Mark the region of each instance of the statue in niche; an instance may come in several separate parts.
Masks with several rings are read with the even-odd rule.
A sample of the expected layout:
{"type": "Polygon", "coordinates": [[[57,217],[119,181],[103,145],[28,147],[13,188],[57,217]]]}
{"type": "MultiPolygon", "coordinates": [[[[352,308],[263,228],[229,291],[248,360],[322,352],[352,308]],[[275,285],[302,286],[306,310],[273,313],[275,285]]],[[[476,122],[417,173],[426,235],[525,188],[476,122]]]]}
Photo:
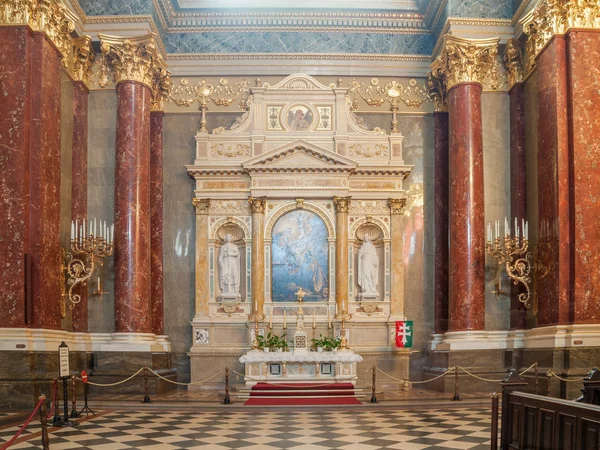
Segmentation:
{"type": "Polygon", "coordinates": [[[226,234],[225,239],[225,244],[220,248],[218,261],[219,267],[219,284],[221,291],[222,297],[226,298],[239,297],[240,295],[240,253],[238,247],[232,242],[233,238],[231,234],[226,234]]]}
{"type": "Polygon", "coordinates": [[[377,288],[378,282],[378,267],[379,263],[376,249],[372,242],[369,235],[365,234],[363,243],[358,252],[358,284],[361,290],[360,297],[363,298],[373,298],[378,296],[377,288]]]}

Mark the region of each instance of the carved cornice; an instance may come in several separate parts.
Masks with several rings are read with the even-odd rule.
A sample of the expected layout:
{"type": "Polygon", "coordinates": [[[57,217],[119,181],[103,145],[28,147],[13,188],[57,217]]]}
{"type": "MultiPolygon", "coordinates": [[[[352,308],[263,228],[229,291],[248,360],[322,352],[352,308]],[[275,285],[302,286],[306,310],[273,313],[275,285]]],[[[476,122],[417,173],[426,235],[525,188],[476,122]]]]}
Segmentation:
{"type": "Polygon", "coordinates": [[[256,53],[171,53],[167,56],[169,60],[274,60],[367,60],[401,62],[427,62],[431,60],[431,55],[408,55],[353,53],[282,53],[258,52],[256,53]]]}
{"type": "Polygon", "coordinates": [[[91,72],[91,67],[95,59],[95,53],[92,44],[91,36],[84,36],[73,39],[73,58],[72,75],[74,80],[83,82],[86,85],[88,85],[88,78],[91,72]]]}
{"type": "Polygon", "coordinates": [[[521,48],[519,44],[519,41],[514,38],[507,39],[507,41],[503,58],[503,62],[508,74],[508,80],[509,90],[514,84],[523,82],[524,73],[523,70],[523,60],[521,48]]]}
{"type": "Polygon", "coordinates": [[[388,206],[392,215],[400,215],[404,214],[404,210],[406,205],[407,199],[405,198],[389,198],[388,201],[388,206]]]}
{"type": "Polygon", "coordinates": [[[336,213],[348,213],[348,210],[351,203],[351,197],[344,197],[334,196],[333,198],[333,202],[335,207],[336,213]]]}
{"type": "Polygon", "coordinates": [[[433,102],[435,112],[447,112],[448,108],[446,98],[447,90],[445,77],[438,69],[434,72],[428,72],[426,88],[428,96],[433,102]]]}
{"type": "Polygon", "coordinates": [[[543,0],[520,20],[524,32],[527,36],[526,52],[526,71],[530,72],[535,65],[535,58],[555,34],[564,34],[571,28],[600,29],[600,2],[588,0],[543,0]]]}
{"type": "MultiPolygon", "coordinates": [[[[101,63],[101,72],[106,73],[109,68],[116,83],[123,81],[134,81],[144,84],[152,89],[156,89],[157,84],[164,83],[168,75],[165,62],[157,49],[156,35],[152,33],[146,35],[131,37],[118,37],[99,34],[103,57],[101,63]]],[[[100,86],[105,86],[108,82],[108,78],[99,79],[100,86]]]]}
{"type": "Polygon", "coordinates": [[[266,202],[266,197],[249,197],[248,200],[249,206],[250,204],[251,211],[254,215],[254,213],[264,214],[265,210],[266,202]]]}
{"type": "Polygon", "coordinates": [[[62,64],[69,69],[71,53],[71,33],[74,29],[77,18],[60,0],[4,0],[0,8],[0,25],[28,25],[32,30],[45,33],[48,37],[55,45],[61,53],[62,57],[62,64]]]}
{"type": "Polygon", "coordinates": [[[459,83],[477,83],[481,84],[490,77],[490,87],[499,86],[500,82],[498,78],[496,57],[498,50],[499,38],[479,39],[465,39],[445,34],[441,53],[431,66],[433,73],[439,73],[445,77],[448,90],[459,83]]]}
{"type": "Polygon", "coordinates": [[[208,215],[209,213],[210,208],[211,200],[206,198],[193,198],[192,202],[194,207],[195,207],[195,211],[196,215],[208,215]]]}

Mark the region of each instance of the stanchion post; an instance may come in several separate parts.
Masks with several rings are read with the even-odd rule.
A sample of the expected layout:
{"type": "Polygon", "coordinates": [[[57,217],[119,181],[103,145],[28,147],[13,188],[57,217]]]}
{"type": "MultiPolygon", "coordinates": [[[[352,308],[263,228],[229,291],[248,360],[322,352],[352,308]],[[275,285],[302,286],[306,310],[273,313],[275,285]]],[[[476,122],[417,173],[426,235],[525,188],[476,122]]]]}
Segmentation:
{"type": "Polygon", "coordinates": [[[47,415],[46,398],[43,394],[40,398],[43,402],[40,407],[39,413],[40,415],[41,430],[42,448],[44,450],[49,450],[49,438],[47,426],[47,420],[48,422],[47,415]]]}
{"type": "Polygon", "coordinates": [[[231,404],[230,394],[229,391],[229,369],[227,366],[225,369],[225,397],[223,403],[223,404],[227,405],[231,404]]]}
{"type": "Polygon", "coordinates": [[[453,401],[459,401],[461,400],[459,392],[459,366],[455,366],[454,369],[455,369],[454,380],[454,394],[453,401]]]}
{"type": "Polygon", "coordinates": [[[72,383],[72,405],[70,417],[75,418],[79,417],[79,415],[77,411],[76,402],[76,377],[74,376],[73,375],[71,379],[72,383]]]}
{"type": "Polygon", "coordinates": [[[144,372],[144,388],[145,394],[142,403],[151,403],[151,400],[149,394],[148,373],[147,367],[144,367],[143,374],[144,372]]]}
{"type": "Polygon", "coordinates": [[[89,386],[87,382],[85,382],[83,388],[84,386],[84,406],[82,409],[79,413],[80,417],[84,410],[85,412],[86,410],[86,417],[89,416],[89,412],[90,412],[94,415],[96,414],[95,413],[88,405],[89,386]]]}
{"type": "Polygon", "coordinates": [[[535,391],[536,395],[539,395],[539,375],[538,366],[538,362],[535,362],[535,391]]]}
{"type": "Polygon", "coordinates": [[[551,393],[551,381],[552,377],[551,372],[549,369],[546,373],[547,381],[547,389],[546,396],[550,397],[551,393]]]}
{"type": "Polygon", "coordinates": [[[498,434],[499,412],[499,398],[502,394],[496,393],[491,394],[492,399],[491,422],[491,443],[490,450],[498,450],[498,434]]]}
{"type": "Polygon", "coordinates": [[[63,389],[63,413],[64,417],[63,421],[65,424],[69,422],[68,405],[68,392],[67,377],[63,377],[62,379],[63,389]]]}
{"type": "Polygon", "coordinates": [[[372,396],[370,402],[371,403],[377,403],[376,392],[376,366],[373,366],[372,371],[372,396]]]}
{"type": "Polygon", "coordinates": [[[57,378],[54,378],[53,383],[53,389],[54,387],[53,396],[53,402],[54,410],[53,423],[54,425],[58,424],[61,420],[59,413],[58,396],[58,382],[57,378]]]}

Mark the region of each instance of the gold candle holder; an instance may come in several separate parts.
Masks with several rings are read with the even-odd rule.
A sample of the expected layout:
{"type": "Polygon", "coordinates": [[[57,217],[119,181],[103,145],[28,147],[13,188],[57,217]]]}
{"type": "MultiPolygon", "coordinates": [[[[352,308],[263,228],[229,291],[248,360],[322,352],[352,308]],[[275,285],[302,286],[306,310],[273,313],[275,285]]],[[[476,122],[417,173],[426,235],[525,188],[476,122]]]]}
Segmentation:
{"type": "Polygon", "coordinates": [[[526,221],[522,221],[521,235],[520,235],[517,221],[515,218],[515,236],[511,235],[509,223],[505,217],[505,230],[504,237],[500,237],[500,226],[497,220],[494,226],[495,236],[493,240],[491,223],[488,225],[486,250],[489,255],[497,259],[499,265],[504,265],[507,274],[512,280],[514,285],[522,284],[526,292],[518,293],[518,300],[528,308],[530,307],[531,259],[531,252],[528,251],[528,227],[526,221]]]}

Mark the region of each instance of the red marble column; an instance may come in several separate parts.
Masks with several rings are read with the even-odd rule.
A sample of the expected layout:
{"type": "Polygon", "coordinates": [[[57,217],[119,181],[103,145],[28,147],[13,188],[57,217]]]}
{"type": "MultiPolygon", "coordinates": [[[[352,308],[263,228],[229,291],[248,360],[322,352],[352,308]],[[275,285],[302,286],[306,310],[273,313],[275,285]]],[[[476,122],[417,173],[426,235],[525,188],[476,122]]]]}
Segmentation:
{"type": "Polygon", "coordinates": [[[434,120],[434,197],[435,201],[434,208],[435,223],[434,228],[435,252],[435,271],[434,275],[435,281],[434,293],[435,315],[435,333],[443,333],[448,331],[448,292],[449,232],[448,228],[449,208],[449,182],[448,178],[449,172],[449,149],[448,112],[435,112],[433,116],[434,120]]]}
{"type": "Polygon", "coordinates": [[[164,335],[164,305],[163,282],[163,121],[164,113],[160,111],[152,111],[150,119],[150,187],[151,209],[151,300],[152,332],[158,335],[164,335]]]}
{"type": "Polygon", "coordinates": [[[0,30],[0,84],[2,91],[2,114],[0,114],[0,140],[2,147],[0,154],[0,228],[0,259],[2,266],[0,273],[0,311],[0,327],[22,327],[26,326],[24,260],[24,253],[28,252],[29,196],[29,174],[31,114],[31,66],[32,34],[28,27],[2,26],[0,30]]]}
{"type": "Polygon", "coordinates": [[[60,210],[60,53],[44,34],[19,26],[2,26],[0,30],[0,65],[3,112],[0,119],[0,141],[3,147],[0,156],[2,211],[0,218],[0,256],[3,266],[0,276],[2,314],[0,320],[0,326],[45,328],[58,329],[61,323],[59,304],[60,286],[60,244],[59,240],[60,210]],[[29,254],[33,262],[29,286],[32,295],[30,309],[26,308],[24,261],[24,254],[29,254]]]}
{"type": "MultiPolygon", "coordinates": [[[[72,220],[81,220],[87,217],[87,167],[88,145],[88,99],[89,93],[87,88],[83,82],[79,81],[74,83],[73,98],[73,122],[72,145],[72,209],[71,207],[72,220]]],[[[85,286],[77,292],[82,296],[80,302],[72,311],[72,329],[76,332],[88,332],[88,292],[85,286]]]]}
{"type": "MultiPolygon", "coordinates": [[[[524,86],[522,82],[517,82],[509,89],[510,117],[510,152],[511,190],[511,217],[517,219],[520,225],[523,219],[527,220],[527,194],[526,171],[525,128],[524,101],[524,86]]],[[[511,285],[510,329],[526,329],[527,310],[526,306],[518,300],[518,294],[525,292],[521,284],[515,286],[512,282],[511,285]]]]}
{"type": "Polygon", "coordinates": [[[574,204],[570,209],[572,214],[569,226],[573,227],[571,231],[572,271],[572,285],[571,322],[576,323],[600,323],[600,228],[598,220],[598,214],[600,203],[600,155],[598,143],[600,139],[600,119],[597,114],[600,109],[600,75],[596,69],[600,55],[600,33],[596,30],[571,30],[567,35],[567,49],[569,60],[567,71],[569,75],[568,98],[571,102],[569,115],[571,132],[569,154],[572,159],[569,195],[574,204]]]}
{"type": "Polygon", "coordinates": [[[571,257],[570,253],[571,239],[571,219],[569,187],[569,149],[567,107],[567,75],[566,44],[564,36],[555,36],[537,58],[538,84],[538,206],[539,210],[538,251],[538,261],[542,269],[537,273],[538,287],[538,325],[568,324],[569,320],[569,304],[571,280],[571,257]]]}
{"type": "Polygon", "coordinates": [[[485,266],[483,158],[481,102],[482,86],[476,83],[462,83],[451,87],[448,94],[449,128],[449,224],[450,236],[449,265],[449,331],[484,330],[485,320],[485,295],[484,282],[485,266]]]}
{"type": "Polygon", "coordinates": [[[117,86],[118,104],[116,150],[115,193],[115,261],[115,331],[148,333],[152,331],[152,325],[150,309],[150,184],[150,108],[151,92],[149,87],[141,83],[130,81],[121,81],[117,86]]]}

